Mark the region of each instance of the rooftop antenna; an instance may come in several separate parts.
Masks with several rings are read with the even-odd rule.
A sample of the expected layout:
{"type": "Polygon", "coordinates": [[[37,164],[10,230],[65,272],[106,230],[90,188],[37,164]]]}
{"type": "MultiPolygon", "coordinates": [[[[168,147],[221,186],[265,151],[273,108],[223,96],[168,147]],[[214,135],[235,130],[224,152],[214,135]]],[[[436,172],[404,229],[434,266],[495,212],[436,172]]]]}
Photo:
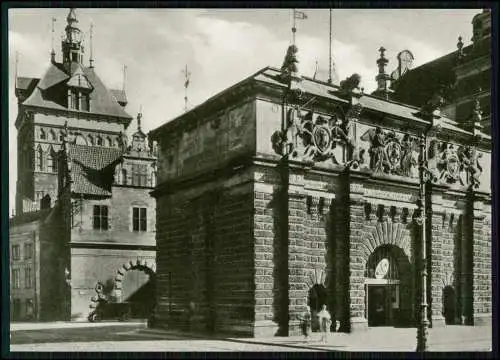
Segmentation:
{"type": "Polygon", "coordinates": [[[122,89],[124,93],[126,89],[126,72],[127,66],[125,65],[123,65],[123,84],[122,89]]]}
{"type": "Polygon", "coordinates": [[[191,72],[188,71],[188,67],[186,63],[184,71],[183,69],[182,72],[183,72],[185,79],[184,86],[185,90],[185,94],[184,98],[185,104],[184,111],[187,111],[188,107],[188,92],[187,94],[189,83],[190,85],[190,78],[191,72]]]}
{"type": "Polygon", "coordinates": [[[89,67],[92,68],[94,67],[93,62],[94,62],[93,55],[93,45],[92,41],[93,33],[93,22],[91,22],[90,25],[90,52],[89,63],[89,67]]]}
{"type": "Polygon", "coordinates": [[[54,16],[51,20],[51,57],[51,61],[54,62],[55,62],[55,56],[54,41],[54,37],[55,29],[54,25],[56,21],[56,19],[54,16]]]}
{"type": "Polygon", "coordinates": [[[331,84],[332,82],[332,10],[330,7],[329,12],[329,74],[328,83],[331,84]]]}

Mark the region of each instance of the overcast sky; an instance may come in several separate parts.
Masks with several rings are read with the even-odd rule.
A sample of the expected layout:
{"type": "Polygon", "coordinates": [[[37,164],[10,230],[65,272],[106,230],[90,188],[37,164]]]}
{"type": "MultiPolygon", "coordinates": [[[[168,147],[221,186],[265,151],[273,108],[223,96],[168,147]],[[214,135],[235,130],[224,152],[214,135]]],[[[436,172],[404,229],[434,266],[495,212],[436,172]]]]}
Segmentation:
{"type": "MultiPolygon", "coordinates": [[[[190,106],[197,105],[218,92],[267,66],[280,67],[291,38],[291,9],[77,9],[80,29],[87,33],[85,63],[88,64],[90,23],[94,23],[93,48],[95,70],[109,88],[123,88],[123,65],[127,65],[126,90],[129,103],[126,109],[134,118],[142,105],[143,129],[148,131],[170,120],[184,111],[183,69],[187,63],[191,78],[188,94],[190,106]]],[[[397,67],[396,54],[406,48],[414,54],[416,66],[455,50],[458,36],[462,35],[465,44],[469,45],[472,34],[472,19],[481,9],[334,9],[332,13],[333,43],[333,57],[339,78],[343,79],[355,72],[360,74],[365,92],[374,91],[377,68],[378,49],[383,46],[387,49],[386,55],[390,61],[387,69],[389,73],[397,67]]],[[[17,109],[14,91],[15,53],[19,51],[18,76],[41,77],[49,66],[51,43],[51,18],[56,17],[54,39],[57,62],[61,59],[60,43],[69,9],[9,9],[9,93],[10,209],[14,208],[16,172],[16,131],[14,125],[17,109]]],[[[326,80],[328,76],[329,9],[299,9],[307,14],[307,20],[297,20],[297,33],[296,42],[299,49],[299,69],[302,74],[312,77],[317,61],[319,66],[319,77],[326,80]]],[[[135,120],[130,129],[135,130],[135,120]]]]}

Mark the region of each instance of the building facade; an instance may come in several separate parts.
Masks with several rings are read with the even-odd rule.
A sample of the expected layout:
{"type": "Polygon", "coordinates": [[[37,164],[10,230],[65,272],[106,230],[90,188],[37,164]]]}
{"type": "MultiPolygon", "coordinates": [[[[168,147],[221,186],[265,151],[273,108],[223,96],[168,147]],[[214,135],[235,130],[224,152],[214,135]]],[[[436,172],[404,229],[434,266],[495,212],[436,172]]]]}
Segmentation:
{"type": "MultiPolygon", "coordinates": [[[[133,302],[135,315],[147,316],[153,301],[146,301],[146,309],[138,305],[145,299],[154,299],[155,245],[155,201],[149,194],[156,182],[156,157],[141,127],[141,113],[137,118],[137,127],[130,144],[125,133],[133,119],[125,110],[127,101],[125,91],[107,89],[97,74],[91,57],[89,66],[83,65],[84,50],[75,10],[71,9],[67,17],[66,35],[62,42],[62,62],[58,62],[53,50],[49,67],[42,79],[16,78],[16,91],[19,109],[16,124],[18,131],[18,177],[16,199],[16,214],[10,224],[11,260],[11,304],[22,304],[32,298],[35,305],[35,315],[31,318],[42,320],[72,320],[88,318],[100,300],[115,302],[133,302]],[[33,245],[33,264],[28,264],[30,259],[17,259],[18,250],[33,245]],[[33,286],[23,285],[23,277],[32,270],[33,286]]],[[[13,318],[25,318],[22,310],[29,305],[16,305],[13,318]]]]}
{"type": "Polygon", "coordinates": [[[476,110],[462,116],[473,118],[474,127],[470,128],[440,112],[439,92],[428,92],[418,107],[394,101],[385,67],[388,61],[381,48],[377,91],[365,95],[359,88],[359,76],[355,74],[336,85],[307,78],[298,74],[296,46],[291,44],[282,69],[266,68],[215,96],[190,111],[152,131],[149,136],[158,143],[158,184],[153,193],[157,203],[157,305],[154,327],[185,327],[199,331],[240,333],[257,337],[298,333],[301,314],[309,307],[315,315],[324,303],[340,325],[339,331],[351,332],[371,326],[415,326],[419,319],[421,298],[422,239],[426,238],[426,253],[428,318],[433,326],[448,324],[476,325],[491,322],[491,189],[490,185],[491,137],[480,130],[481,116],[476,110]],[[420,193],[419,159],[426,159],[425,193],[420,193]],[[426,234],[422,234],[422,221],[426,221],[426,234]]]}

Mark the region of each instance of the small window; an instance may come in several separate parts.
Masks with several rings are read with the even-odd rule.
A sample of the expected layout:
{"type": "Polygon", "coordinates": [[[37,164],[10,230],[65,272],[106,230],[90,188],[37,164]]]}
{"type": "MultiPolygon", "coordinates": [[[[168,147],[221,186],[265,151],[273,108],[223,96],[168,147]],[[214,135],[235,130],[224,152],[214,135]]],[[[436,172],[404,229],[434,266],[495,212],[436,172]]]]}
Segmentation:
{"type": "Polygon", "coordinates": [[[54,172],[55,170],[55,162],[53,157],[52,154],[49,153],[47,157],[47,171],[50,172],[54,172]]]}
{"type": "Polygon", "coordinates": [[[90,109],[90,103],[89,94],[82,94],[81,101],[81,110],[84,111],[89,111],[90,109]]]}
{"type": "Polygon", "coordinates": [[[70,101],[71,101],[70,105],[71,109],[79,109],[79,95],[77,91],[75,90],[71,90],[70,93],[70,101]]]}
{"type": "Polygon", "coordinates": [[[40,147],[37,151],[37,168],[39,171],[43,171],[44,167],[44,156],[43,151],[40,147]]]}
{"type": "Polygon", "coordinates": [[[133,207],[133,231],[136,232],[147,231],[147,209],[142,207],[141,208],[137,207],[133,207]]]}
{"type": "Polygon", "coordinates": [[[97,139],[96,144],[99,146],[103,146],[103,141],[102,137],[98,136],[97,139]]]}
{"type": "Polygon", "coordinates": [[[91,134],[90,136],[89,134],[88,139],[88,144],[89,146],[93,146],[94,144],[94,139],[91,134]]]}
{"type": "Polygon", "coordinates": [[[20,258],[20,245],[12,245],[12,260],[19,260],[20,258]]]}
{"type": "Polygon", "coordinates": [[[106,140],[106,146],[108,147],[112,147],[112,141],[110,137],[107,137],[106,140]]]}
{"type": "Polygon", "coordinates": [[[29,260],[27,259],[31,259],[33,256],[33,244],[31,243],[27,243],[25,244],[24,245],[24,259],[29,260]]]}
{"type": "Polygon", "coordinates": [[[99,230],[108,230],[108,206],[102,205],[94,205],[93,218],[93,228],[99,230]]]}
{"type": "Polygon", "coordinates": [[[19,289],[20,287],[20,269],[13,269],[12,272],[12,287],[15,289],[19,289]]]}
{"type": "Polygon", "coordinates": [[[40,129],[40,139],[42,140],[46,140],[46,132],[42,129],[40,129]]]}
{"type": "Polygon", "coordinates": [[[62,142],[64,140],[64,136],[62,132],[60,132],[59,135],[59,140],[62,142]]]}
{"type": "Polygon", "coordinates": [[[137,186],[147,186],[147,165],[138,164],[134,164],[132,170],[132,185],[137,186]]]}
{"type": "Polygon", "coordinates": [[[78,62],[78,53],[74,52],[72,54],[72,61],[74,62],[78,62]]]}
{"type": "Polygon", "coordinates": [[[32,288],[33,282],[32,270],[31,267],[27,267],[26,269],[25,267],[25,288],[32,288]]]}

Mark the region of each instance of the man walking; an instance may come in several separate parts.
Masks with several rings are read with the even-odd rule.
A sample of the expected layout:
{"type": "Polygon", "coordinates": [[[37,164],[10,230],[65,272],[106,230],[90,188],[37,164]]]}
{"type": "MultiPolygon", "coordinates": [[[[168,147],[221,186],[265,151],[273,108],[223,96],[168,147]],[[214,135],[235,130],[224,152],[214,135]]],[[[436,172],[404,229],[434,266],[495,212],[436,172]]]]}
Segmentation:
{"type": "Polygon", "coordinates": [[[311,316],[310,309],[308,306],[307,308],[303,315],[302,316],[302,322],[301,326],[303,335],[304,335],[306,341],[308,341],[311,327],[311,316]]]}

